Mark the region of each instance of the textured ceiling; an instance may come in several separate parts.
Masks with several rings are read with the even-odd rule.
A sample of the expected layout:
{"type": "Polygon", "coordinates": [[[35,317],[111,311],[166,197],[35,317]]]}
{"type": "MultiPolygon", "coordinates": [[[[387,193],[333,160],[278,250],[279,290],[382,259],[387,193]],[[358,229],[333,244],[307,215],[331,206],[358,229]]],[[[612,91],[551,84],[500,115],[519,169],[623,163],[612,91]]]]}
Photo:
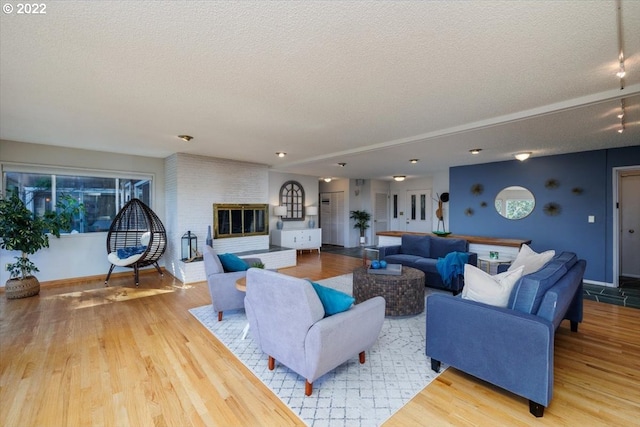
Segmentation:
{"type": "Polygon", "coordinates": [[[419,176],[452,166],[512,159],[516,151],[531,151],[537,156],[640,144],[640,1],[622,0],[623,35],[627,74],[624,91],[616,77],[618,50],[615,1],[495,1],[411,2],[360,1],[338,2],[241,2],[153,1],[47,2],[46,15],[1,14],[0,21],[0,135],[2,139],[159,157],[181,152],[267,164],[277,170],[317,176],[388,179],[395,174],[419,176]],[[620,99],[626,104],[626,132],[618,135],[620,99]],[[188,144],[175,137],[181,133],[196,137],[188,144]],[[478,156],[469,155],[469,148],[483,148],[478,156]],[[275,157],[276,150],[289,153],[283,160],[275,157]],[[420,158],[419,164],[409,165],[410,158],[420,158]]]}

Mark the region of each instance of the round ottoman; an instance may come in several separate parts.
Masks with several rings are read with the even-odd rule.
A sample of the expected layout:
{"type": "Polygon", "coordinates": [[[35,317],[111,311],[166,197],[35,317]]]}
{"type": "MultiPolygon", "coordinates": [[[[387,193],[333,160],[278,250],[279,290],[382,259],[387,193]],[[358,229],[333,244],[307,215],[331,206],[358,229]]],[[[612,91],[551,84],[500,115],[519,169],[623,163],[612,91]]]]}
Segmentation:
{"type": "Polygon", "coordinates": [[[423,312],[425,305],[425,274],[421,271],[410,267],[402,266],[402,275],[376,274],[369,273],[367,267],[360,267],[353,271],[353,295],[357,304],[376,296],[383,296],[386,301],[385,316],[398,316],[415,315],[423,312]]]}

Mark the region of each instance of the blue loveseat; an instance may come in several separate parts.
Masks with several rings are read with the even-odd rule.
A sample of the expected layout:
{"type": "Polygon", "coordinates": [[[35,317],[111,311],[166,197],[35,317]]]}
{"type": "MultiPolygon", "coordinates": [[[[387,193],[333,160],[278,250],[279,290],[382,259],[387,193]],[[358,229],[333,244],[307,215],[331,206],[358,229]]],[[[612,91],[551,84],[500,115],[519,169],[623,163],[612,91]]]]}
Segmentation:
{"type": "Polygon", "coordinates": [[[384,260],[388,263],[397,264],[418,269],[425,273],[425,285],[434,288],[449,290],[455,295],[462,290],[464,283],[462,274],[454,277],[450,285],[446,285],[439,272],[436,265],[439,258],[444,258],[451,252],[465,252],[468,256],[468,264],[477,266],[477,254],[470,252],[468,242],[463,239],[435,237],[437,236],[404,234],[401,238],[401,245],[379,247],[379,259],[384,260]]]}
{"type": "Polygon", "coordinates": [[[569,319],[572,331],[577,331],[578,323],[582,321],[583,306],[582,285],[586,261],[577,259],[575,253],[564,252],[554,257],[538,271],[521,277],[512,290],[507,308],[501,308],[445,294],[433,294],[427,300],[427,314],[426,355],[431,357],[431,366],[434,371],[439,371],[441,362],[528,399],[531,413],[537,417],[542,416],[552,397],[554,376],[554,336],[563,319],[569,319]]]}

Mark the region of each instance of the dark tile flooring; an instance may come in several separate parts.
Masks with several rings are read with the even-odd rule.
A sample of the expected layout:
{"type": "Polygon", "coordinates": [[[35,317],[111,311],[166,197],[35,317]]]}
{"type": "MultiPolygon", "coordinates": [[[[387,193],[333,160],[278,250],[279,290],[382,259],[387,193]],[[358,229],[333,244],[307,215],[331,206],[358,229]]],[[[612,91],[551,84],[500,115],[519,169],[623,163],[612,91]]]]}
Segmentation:
{"type": "Polygon", "coordinates": [[[640,279],[624,277],[619,277],[619,287],[615,288],[588,284],[583,284],[584,292],[584,298],[587,299],[618,305],[640,309],[640,279]]]}
{"type": "MultiPolygon", "coordinates": [[[[625,277],[620,277],[619,281],[620,287],[616,288],[587,284],[583,284],[583,291],[584,299],[640,309],[640,279],[625,277]]],[[[363,256],[362,247],[350,248],[345,248],[340,246],[322,245],[322,252],[335,253],[360,258],[363,256]]]]}

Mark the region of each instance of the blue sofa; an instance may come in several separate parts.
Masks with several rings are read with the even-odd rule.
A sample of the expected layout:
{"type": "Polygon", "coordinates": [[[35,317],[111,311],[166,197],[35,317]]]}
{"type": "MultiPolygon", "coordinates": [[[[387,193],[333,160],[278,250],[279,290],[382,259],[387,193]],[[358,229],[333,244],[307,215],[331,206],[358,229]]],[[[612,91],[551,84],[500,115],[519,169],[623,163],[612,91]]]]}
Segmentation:
{"type": "Polygon", "coordinates": [[[399,264],[421,270],[425,273],[425,285],[433,288],[449,290],[455,295],[462,290],[464,283],[462,275],[456,276],[452,281],[450,286],[446,286],[444,281],[437,269],[436,264],[439,258],[445,258],[450,252],[466,252],[469,258],[467,263],[477,266],[477,254],[470,252],[468,242],[463,239],[436,237],[437,236],[404,234],[401,238],[401,245],[379,247],[379,259],[384,260],[388,263],[399,264]]]}
{"type": "Polygon", "coordinates": [[[569,319],[572,331],[576,332],[583,313],[582,283],[586,264],[586,260],[578,260],[573,252],[561,252],[538,271],[521,277],[512,290],[507,308],[501,308],[445,294],[433,294],[427,300],[427,314],[426,355],[431,357],[431,368],[438,373],[441,362],[528,399],[531,413],[541,418],[552,397],[554,377],[554,336],[563,319],[569,319]]]}

